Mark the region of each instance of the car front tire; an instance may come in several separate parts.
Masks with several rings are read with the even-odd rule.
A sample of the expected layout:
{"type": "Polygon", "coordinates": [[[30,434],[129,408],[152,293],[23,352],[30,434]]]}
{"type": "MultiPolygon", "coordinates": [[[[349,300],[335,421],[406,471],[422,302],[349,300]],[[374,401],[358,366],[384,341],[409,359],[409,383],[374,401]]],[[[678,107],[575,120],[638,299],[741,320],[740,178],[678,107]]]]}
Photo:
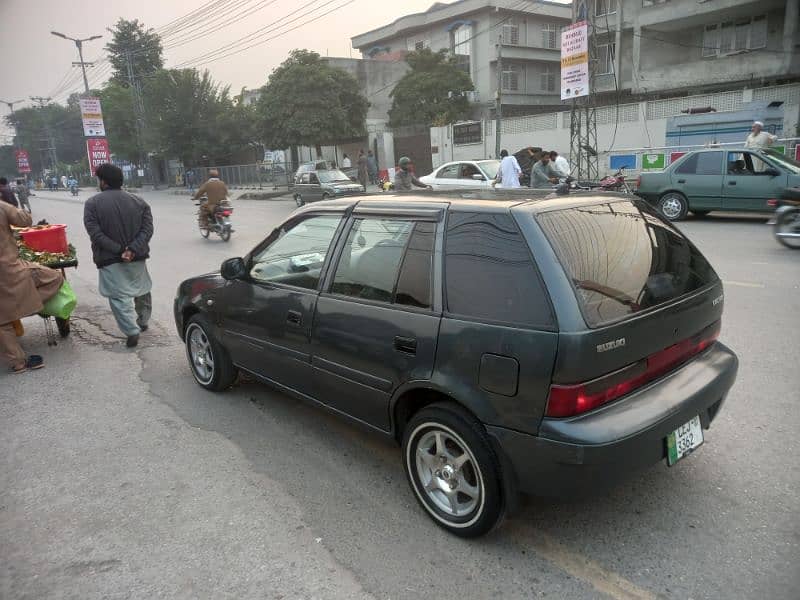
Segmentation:
{"type": "Polygon", "coordinates": [[[204,316],[199,314],[193,316],[188,322],[184,336],[187,354],[193,376],[199,385],[208,390],[218,392],[225,390],[233,384],[236,379],[238,372],[227,351],[213,336],[210,324],[204,316]]]}
{"type": "Polygon", "coordinates": [[[421,506],[439,526],[460,537],[468,538],[481,536],[499,524],[503,515],[503,503],[500,465],[492,449],[485,429],[475,418],[455,405],[446,403],[436,403],[425,408],[412,417],[405,429],[402,443],[404,468],[413,493],[421,506]]]}
{"type": "Polygon", "coordinates": [[[688,211],[688,202],[685,196],[678,192],[668,192],[659,198],[658,206],[659,212],[667,219],[671,221],[677,221],[685,218],[688,211]]]}

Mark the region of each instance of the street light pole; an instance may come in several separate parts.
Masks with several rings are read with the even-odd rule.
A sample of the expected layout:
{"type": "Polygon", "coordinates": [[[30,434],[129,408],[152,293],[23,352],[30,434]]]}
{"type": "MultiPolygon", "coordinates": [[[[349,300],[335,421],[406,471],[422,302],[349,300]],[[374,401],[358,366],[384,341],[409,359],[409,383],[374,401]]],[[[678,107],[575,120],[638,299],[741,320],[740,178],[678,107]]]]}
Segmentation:
{"type": "Polygon", "coordinates": [[[86,71],[86,66],[93,66],[93,63],[84,62],[82,51],[83,42],[92,41],[100,38],[103,36],[97,35],[82,39],[72,38],[62,33],[51,30],[51,34],[74,42],[78,50],[79,58],[79,62],[73,62],[73,66],[80,66],[82,70],[83,79],[86,95],[90,93],[86,71]]]}

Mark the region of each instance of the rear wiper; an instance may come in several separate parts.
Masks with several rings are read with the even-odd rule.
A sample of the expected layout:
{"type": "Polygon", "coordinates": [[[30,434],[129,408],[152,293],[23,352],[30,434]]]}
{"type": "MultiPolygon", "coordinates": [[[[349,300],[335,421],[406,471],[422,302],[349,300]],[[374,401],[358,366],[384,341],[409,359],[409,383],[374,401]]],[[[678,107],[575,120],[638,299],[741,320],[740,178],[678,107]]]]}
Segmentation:
{"type": "Polygon", "coordinates": [[[606,286],[597,282],[589,280],[580,280],[574,279],[573,282],[578,288],[596,292],[604,296],[630,307],[635,311],[641,308],[640,304],[632,297],[620,290],[606,286]]]}

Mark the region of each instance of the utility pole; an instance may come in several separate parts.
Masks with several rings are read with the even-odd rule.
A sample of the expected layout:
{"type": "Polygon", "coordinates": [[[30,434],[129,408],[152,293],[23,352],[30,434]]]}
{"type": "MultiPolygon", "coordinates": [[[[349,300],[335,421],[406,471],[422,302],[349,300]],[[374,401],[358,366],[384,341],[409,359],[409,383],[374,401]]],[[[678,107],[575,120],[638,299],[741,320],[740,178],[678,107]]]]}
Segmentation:
{"type": "MultiPolygon", "coordinates": [[[[19,100],[10,102],[4,100],[0,100],[0,103],[6,104],[9,108],[12,118],[14,114],[14,105],[24,101],[25,100],[19,100]]],[[[18,134],[19,136],[18,127],[16,121],[14,123],[14,146],[17,147],[19,146],[18,134]]]]}
{"type": "Polygon", "coordinates": [[[94,66],[95,63],[85,62],[83,58],[82,49],[83,42],[92,41],[100,38],[103,36],[98,35],[87,38],[79,39],[69,37],[62,33],[51,31],[51,34],[74,42],[78,50],[79,58],[79,62],[72,62],[72,66],[79,66],[82,70],[85,92],[87,96],[90,92],[86,71],[86,66],[94,66]]]}
{"type": "MultiPolygon", "coordinates": [[[[54,138],[52,130],[50,126],[49,119],[45,118],[43,119],[46,136],[46,138],[40,138],[40,143],[44,142],[48,145],[44,148],[40,146],[40,156],[42,156],[42,166],[44,166],[44,162],[43,158],[45,149],[49,155],[51,168],[55,171],[58,162],[54,138]]],[[[43,109],[46,105],[50,103],[51,97],[34,96],[29,99],[37,104],[39,109],[43,109]]]]}
{"type": "Polygon", "coordinates": [[[593,181],[599,179],[597,143],[595,89],[595,75],[597,67],[598,54],[594,24],[594,10],[585,10],[585,4],[582,11],[576,15],[577,8],[573,5],[573,22],[580,20],[586,20],[587,24],[588,64],[589,78],[588,95],[572,100],[570,128],[570,159],[573,173],[577,178],[593,181]]]}
{"type": "Polygon", "coordinates": [[[495,127],[495,158],[499,160],[501,149],[502,110],[502,80],[503,76],[502,63],[502,33],[498,37],[498,42],[496,46],[497,54],[497,88],[495,102],[495,113],[496,118],[495,127]]]}
{"type": "Polygon", "coordinates": [[[137,145],[139,157],[139,165],[143,170],[147,163],[147,169],[144,176],[148,177],[150,171],[149,166],[149,161],[146,160],[143,141],[145,125],[144,120],[144,106],[140,81],[134,75],[132,52],[126,50],[127,70],[129,84],[133,97],[133,104],[136,122],[136,131],[137,145]]]}

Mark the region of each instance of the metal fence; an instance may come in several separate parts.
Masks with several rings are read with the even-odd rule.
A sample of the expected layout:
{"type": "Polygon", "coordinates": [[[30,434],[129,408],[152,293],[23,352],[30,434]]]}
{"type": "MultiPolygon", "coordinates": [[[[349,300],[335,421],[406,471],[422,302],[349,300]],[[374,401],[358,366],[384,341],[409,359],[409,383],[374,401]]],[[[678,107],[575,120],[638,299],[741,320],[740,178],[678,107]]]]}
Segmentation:
{"type": "Polygon", "coordinates": [[[207,180],[209,171],[215,170],[219,173],[219,177],[230,187],[237,188],[273,189],[287,186],[295,170],[291,163],[258,163],[256,164],[220,166],[199,166],[187,168],[171,168],[169,172],[169,180],[168,184],[172,187],[186,187],[191,189],[197,187],[207,180]]]}

